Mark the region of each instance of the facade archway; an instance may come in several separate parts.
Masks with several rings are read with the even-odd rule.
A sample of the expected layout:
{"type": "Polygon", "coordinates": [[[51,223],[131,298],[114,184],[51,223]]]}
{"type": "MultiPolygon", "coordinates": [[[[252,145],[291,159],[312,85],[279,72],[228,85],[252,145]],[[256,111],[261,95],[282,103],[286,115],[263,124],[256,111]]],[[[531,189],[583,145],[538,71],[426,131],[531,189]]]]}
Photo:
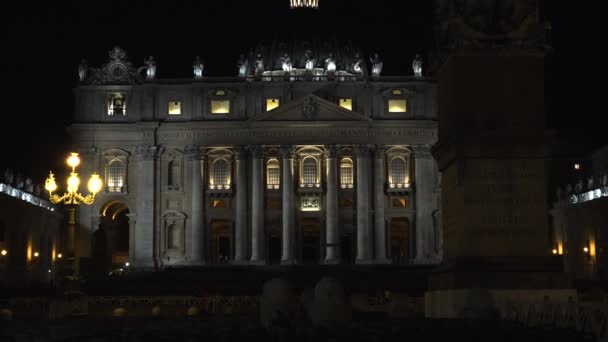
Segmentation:
{"type": "Polygon", "coordinates": [[[321,229],[321,224],[320,219],[316,218],[303,218],[301,221],[302,240],[301,249],[302,255],[302,259],[303,263],[315,264],[319,263],[320,257],[321,229]]]}
{"type": "Polygon", "coordinates": [[[228,220],[213,220],[210,225],[211,231],[211,259],[213,263],[226,263],[230,261],[232,255],[231,251],[232,245],[231,232],[232,222],[228,220]]]}
{"type": "Polygon", "coordinates": [[[391,219],[390,226],[390,234],[391,248],[390,250],[393,264],[404,264],[409,262],[410,256],[410,234],[409,230],[410,228],[409,219],[405,217],[397,217],[391,219]]]}
{"type": "Polygon", "coordinates": [[[112,200],[104,204],[100,211],[100,224],[98,230],[94,233],[93,240],[93,257],[100,272],[123,267],[129,260],[130,239],[129,208],[125,202],[116,200],[112,200]]]}

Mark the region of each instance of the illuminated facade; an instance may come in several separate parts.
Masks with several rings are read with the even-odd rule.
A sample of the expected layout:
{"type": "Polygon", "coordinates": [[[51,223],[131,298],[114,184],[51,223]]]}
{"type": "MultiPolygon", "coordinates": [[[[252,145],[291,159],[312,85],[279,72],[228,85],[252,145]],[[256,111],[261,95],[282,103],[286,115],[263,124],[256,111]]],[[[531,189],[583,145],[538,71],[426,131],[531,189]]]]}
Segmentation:
{"type": "Polygon", "coordinates": [[[262,60],[258,57],[246,77],[220,78],[205,77],[176,80],[146,80],[129,64],[123,50],[115,49],[110,52],[110,61],[101,68],[88,70],[87,76],[76,89],[76,113],[71,130],[74,145],[83,160],[82,174],[100,173],[105,185],[91,208],[80,208],[79,254],[83,256],[102,256],[115,265],[126,262],[140,268],[157,268],[213,264],[296,264],[301,263],[420,264],[439,263],[442,254],[439,205],[440,177],[430,151],[437,138],[436,105],[436,85],[422,77],[381,77],[371,82],[365,74],[354,72],[341,63],[340,56],[301,60],[295,58],[287,71],[272,59],[262,60]],[[329,70],[321,61],[329,59],[337,68],[329,70]]]}

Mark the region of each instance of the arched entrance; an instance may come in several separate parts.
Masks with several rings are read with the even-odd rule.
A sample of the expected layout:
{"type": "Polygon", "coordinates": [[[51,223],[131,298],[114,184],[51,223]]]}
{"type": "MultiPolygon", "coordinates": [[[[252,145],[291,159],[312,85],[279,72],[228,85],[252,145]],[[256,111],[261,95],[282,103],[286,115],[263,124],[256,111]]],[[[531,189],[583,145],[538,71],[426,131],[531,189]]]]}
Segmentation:
{"type": "Polygon", "coordinates": [[[319,262],[320,258],[320,229],[321,223],[318,218],[303,218],[301,222],[302,234],[302,259],[303,263],[311,263],[315,264],[319,262]]]}
{"type": "Polygon", "coordinates": [[[392,260],[394,264],[404,264],[409,262],[410,254],[409,245],[410,241],[409,226],[409,222],[408,218],[402,217],[392,218],[390,223],[391,245],[391,254],[392,260]]]}
{"type": "Polygon", "coordinates": [[[211,259],[213,263],[228,263],[231,259],[231,221],[225,220],[215,220],[210,223],[211,233],[211,259]]]}
{"type": "Polygon", "coordinates": [[[130,230],[128,213],[129,211],[128,205],[124,202],[115,200],[109,201],[100,209],[100,225],[98,230],[94,233],[93,240],[93,256],[95,263],[105,271],[123,267],[125,263],[129,261],[130,230]]]}

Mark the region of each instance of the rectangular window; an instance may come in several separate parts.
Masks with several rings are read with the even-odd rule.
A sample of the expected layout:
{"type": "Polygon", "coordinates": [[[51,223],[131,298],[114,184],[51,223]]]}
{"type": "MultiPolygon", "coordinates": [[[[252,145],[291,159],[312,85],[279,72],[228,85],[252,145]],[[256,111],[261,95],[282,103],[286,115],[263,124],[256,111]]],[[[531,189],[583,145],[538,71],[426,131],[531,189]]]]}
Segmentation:
{"type": "Polygon", "coordinates": [[[352,99],[348,98],[341,98],[339,101],[340,108],[341,107],[352,111],[352,99]]]}
{"type": "Polygon", "coordinates": [[[211,100],[211,113],[214,114],[226,114],[230,113],[230,101],[228,100],[211,100]]]}
{"type": "Polygon", "coordinates": [[[181,115],[181,101],[170,101],[168,104],[168,114],[171,115],[181,115]]]}
{"type": "Polygon", "coordinates": [[[120,115],[126,115],[126,97],[125,93],[112,93],[108,96],[107,107],[107,113],[109,116],[120,115]]]}
{"type": "Polygon", "coordinates": [[[280,185],[279,174],[279,168],[272,167],[268,167],[267,172],[268,172],[267,177],[267,188],[270,189],[279,189],[280,185]]]}
{"type": "Polygon", "coordinates": [[[388,102],[388,111],[391,113],[405,113],[407,109],[406,103],[406,99],[389,99],[388,102]]]}
{"type": "Polygon", "coordinates": [[[269,111],[279,107],[280,101],[279,99],[273,98],[268,98],[270,99],[266,99],[266,111],[269,111]]]}

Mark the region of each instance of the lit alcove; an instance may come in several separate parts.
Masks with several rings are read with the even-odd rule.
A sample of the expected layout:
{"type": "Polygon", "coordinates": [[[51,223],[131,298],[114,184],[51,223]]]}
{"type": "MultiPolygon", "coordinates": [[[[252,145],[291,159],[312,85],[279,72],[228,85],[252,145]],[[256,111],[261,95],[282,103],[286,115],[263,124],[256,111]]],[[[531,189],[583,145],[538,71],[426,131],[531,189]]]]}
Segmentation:
{"type": "Polygon", "coordinates": [[[126,101],[126,93],[117,92],[115,93],[111,93],[108,95],[107,106],[107,113],[109,116],[122,115],[126,115],[127,104],[126,101]]]}
{"type": "Polygon", "coordinates": [[[168,114],[171,115],[180,115],[182,114],[181,109],[181,101],[169,101],[168,106],[168,114]]]}
{"type": "Polygon", "coordinates": [[[405,113],[407,110],[407,104],[406,99],[389,99],[388,102],[388,108],[390,113],[405,113]]]}
{"type": "Polygon", "coordinates": [[[266,99],[266,111],[269,111],[279,107],[280,103],[280,100],[276,98],[270,98],[266,99]]]}
{"type": "Polygon", "coordinates": [[[226,114],[230,113],[230,101],[228,100],[211,100],[211,113],[214,114],[226,114]]]}
{"type": "Polygon", "coordinates": [[[352,111],[352,99],[350,98],[341,98],[339,101],[340,108],[341,107],[352,111]]]}

